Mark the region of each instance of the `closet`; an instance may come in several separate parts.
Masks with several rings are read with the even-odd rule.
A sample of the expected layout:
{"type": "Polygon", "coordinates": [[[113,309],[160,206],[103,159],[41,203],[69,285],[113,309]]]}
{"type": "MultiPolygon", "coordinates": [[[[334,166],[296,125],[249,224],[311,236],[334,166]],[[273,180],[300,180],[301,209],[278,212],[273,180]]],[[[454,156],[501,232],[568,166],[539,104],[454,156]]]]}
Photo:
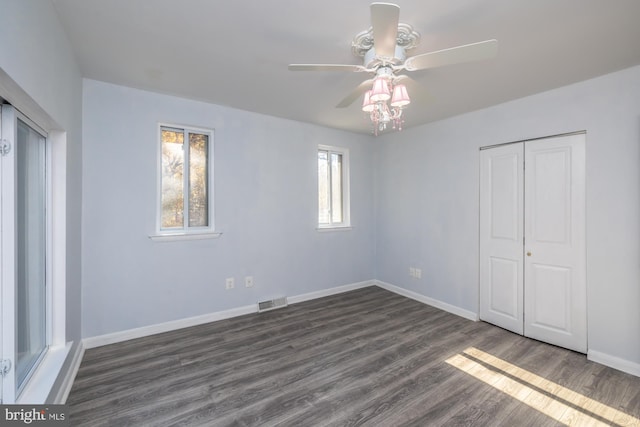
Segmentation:
{"type": "Polygon", "coordinates": [[[584,353],[587,348],[585,212],[585,132],[551,137],[480,148],[480,319],[522,335],[584,353]]]}

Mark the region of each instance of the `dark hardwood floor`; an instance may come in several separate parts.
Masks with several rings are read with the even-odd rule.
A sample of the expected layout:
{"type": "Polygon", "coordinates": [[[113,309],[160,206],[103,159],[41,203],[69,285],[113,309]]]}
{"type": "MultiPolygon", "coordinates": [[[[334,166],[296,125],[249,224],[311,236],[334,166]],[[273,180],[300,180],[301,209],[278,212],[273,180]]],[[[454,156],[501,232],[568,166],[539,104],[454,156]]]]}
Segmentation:
{"type": "Polygon", "coordinates": [[[640,425],[640,378],[588,361],[584,355],[519,336],[482,322],[473,322],[376,287],[368,288],[293,305],[281,310],[250,315],[87,350],[67,402],[72,426],[339,426],[358,425],[381,426],[464,426],[640,425]]]}

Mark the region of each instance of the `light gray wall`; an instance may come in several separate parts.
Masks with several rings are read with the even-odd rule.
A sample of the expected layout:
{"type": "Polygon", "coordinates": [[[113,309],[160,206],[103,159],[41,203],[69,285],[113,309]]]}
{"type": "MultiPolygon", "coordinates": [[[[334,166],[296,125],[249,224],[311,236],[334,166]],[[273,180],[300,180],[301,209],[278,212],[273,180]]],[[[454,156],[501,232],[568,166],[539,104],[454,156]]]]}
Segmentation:
{"type": "Polygon", "coordinates": [[[90,80],[84,83],[84,119],[83,336],[88,337],[234,308],[279,295],[295,295],[375,278],[472,312],[478,311],[478,147],[581,130],[587,130],[587,211],[589,335],[589,349],[636,365],[640,362],[639,267],[640,161],[640,66],[623,71],[476,112],[376,139],[90,80]],[[155,228],[157,140],[157,122],[181,123],[215,128],[216,225],[224,236],[210,241],[157,243],[148,240],[155,228]],[[315,149],[317,144],[344,145],[351,149],[353,231],[336,233],[319,233],[314,229],[316,217],[316,176],[315,149]],[[224,291],[224,278],[234,276],[239,283],[234,291],[224,291]],[[255,276],[256,288],[243,289],[241,281],[246,274],[255,276]],[[409,265],[423,269],[422,279],[411,279],[408,274],[409,265]]]}
{"type": "Polygon", "coordinates": [[[373,182],[371,141],[368,137],[174,97],[85,79],[84,84],[83,219],[83,337],[90,337],[239,307],[282,295],[292,296],[372,279],[374,274],[373,182]],[[156,228],[158,140],[158,122],[214,128],[215,223],[223,234],[218,240],[157,242],[148,239],[156,228]],[[317,144],[344,146],[350,149],[352,231],[317,232],[317,144]],[[235,277],[237,288],[227,291],[224,287],[226,277],[235,277]],[[244,288],[245,275],[254,275],[254,288],[244,288]]]}
{"type": "MultiPolygon", "coordinates": [[[[376,142],[376,241],[377,251],[376,262],[378,279],[473,312],[478,312],[479,204],[479,147],[582,130],[586,130],[587,228],[588,349],[636,364],[640,363],[640,219],[640,66],[619,72],[417,128],[379,138],[376,142]],[[410,266],[422,268],[422,279],[411,279],[407,273],[410,266]]],[[[417,110],[408,109],[407,114],[420,114],[417,110]]]]}
{"type": "Polygon", "coordinates": [[[7,98],[17,107],[27,114],[32,113],[40,117],[30,117],[37,121],[45,121],[54,129],[66,133],[67,149],[66,251],[67,266],[66,271],[66,332],[68,341],[79,340],[81,330],[81,238],[82,148],[81,144],[82,126],[82,79],[70,46],[53,7],[49,1],[29,0],[0,0],[0,68],[20,90],[14,90],[8,86],[4,86],[11,94],[3,93],[0,87],[0,96],[7,98]]]}

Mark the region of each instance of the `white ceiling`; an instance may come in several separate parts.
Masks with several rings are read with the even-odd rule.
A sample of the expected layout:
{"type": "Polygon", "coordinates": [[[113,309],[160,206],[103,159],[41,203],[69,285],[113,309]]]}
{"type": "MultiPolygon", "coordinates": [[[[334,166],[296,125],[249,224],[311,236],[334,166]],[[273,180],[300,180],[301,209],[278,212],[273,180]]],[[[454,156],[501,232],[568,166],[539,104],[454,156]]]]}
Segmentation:
{"type": "MultiPolygon", "coordinates": [[[[356,34],[370,27],[369,0],[227,0],[52,0],[73,47],[83,75],[89,78],[350,131],[371,134],[371,127],[357,101],[347,109],[336,109],[335,105],[369,75],[364,73],[336,72],[290,72],[287,68],[288,63],[319,63],[362,64],[361,59],[351,54],[351,41],[356,34]]],[[[423,93],[410,93],[413,101],[406,111],[406,128],[489,106],[640,64],[640,0],[395,0],[400,7],[400,21],[411,25],[422,35],[420,45],[409,56],[494,38],[500,42],[496,59],[409,73],[421,86],[423,93]]]]}

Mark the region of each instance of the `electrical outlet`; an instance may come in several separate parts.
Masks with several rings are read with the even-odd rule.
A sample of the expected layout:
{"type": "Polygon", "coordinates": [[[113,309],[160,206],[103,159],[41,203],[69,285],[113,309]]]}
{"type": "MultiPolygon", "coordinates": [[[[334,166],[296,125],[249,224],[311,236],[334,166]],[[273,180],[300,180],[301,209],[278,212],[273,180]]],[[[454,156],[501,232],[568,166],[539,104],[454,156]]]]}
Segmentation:
{"type": "Polygon", "coordinates": [[[227,290],[232,289],[235,287],[235,281],[233,277],[226,279],[226,288],[227,290]]]}
{"type": "Polygon", "coordinates": [[[409,273],[410,277],[416,277],[416,269],[414,267],[410,267],[409,269],[409,273]]]}
{"type": "Polygon", "coordinates": [[[253,276],[246,276],[245,279],[245,287],[253,287],[254,283],[254,279],[253,276]]]}
{"type": "Polygon", "coordinates": [[[422,275],[422,270],[420,268],[416,268],[415,271],[415,278],[420,279],[422,275]]]}

